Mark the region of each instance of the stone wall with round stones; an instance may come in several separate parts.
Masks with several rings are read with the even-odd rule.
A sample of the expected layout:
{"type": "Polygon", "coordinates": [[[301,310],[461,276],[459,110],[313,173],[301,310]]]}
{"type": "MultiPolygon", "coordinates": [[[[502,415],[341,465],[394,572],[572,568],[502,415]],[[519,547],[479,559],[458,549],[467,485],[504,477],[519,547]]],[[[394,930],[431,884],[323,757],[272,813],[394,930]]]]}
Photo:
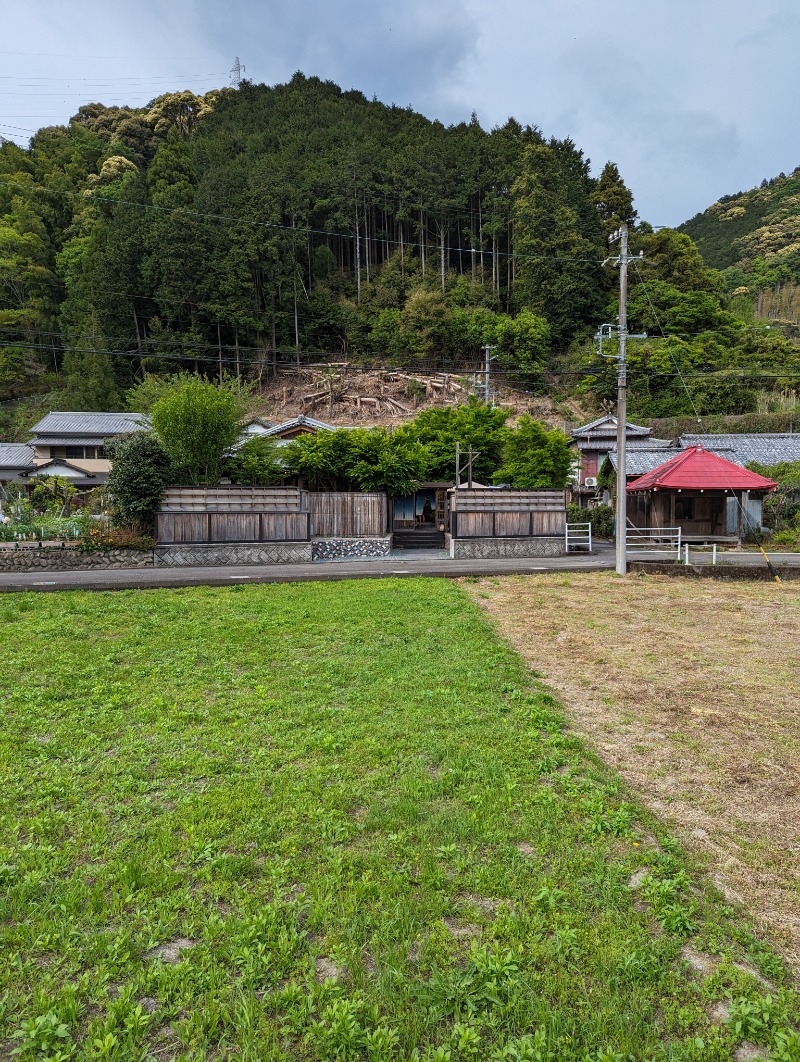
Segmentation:
{"type": "Polygon", "coordinates": [[[104,551],[83,552],[72,548],[62,549],[58,547],[24,548],[17,549],[0,549],[0,571],[8,572],[37,571],[62,571],[143,568],[153,567],[153,552],[128,549],[119,549],[104,551]]]}
{"type": "Polygon", "coordinates": [[[472,559],[478,560],[507,558],[511,559],[535,557],[552,557],[565,555],[565,537],[483,538],[448,538],[451,559],[461,560],[472,559]]]}
{"type": "Polygon", "coordinates": [[[316,561],[332,560],[354,558],[376,558],[388,556],[391,550],[392,535],[380,537],[358,538],[336,538],[312,539],[312,558],[316,561]]]}

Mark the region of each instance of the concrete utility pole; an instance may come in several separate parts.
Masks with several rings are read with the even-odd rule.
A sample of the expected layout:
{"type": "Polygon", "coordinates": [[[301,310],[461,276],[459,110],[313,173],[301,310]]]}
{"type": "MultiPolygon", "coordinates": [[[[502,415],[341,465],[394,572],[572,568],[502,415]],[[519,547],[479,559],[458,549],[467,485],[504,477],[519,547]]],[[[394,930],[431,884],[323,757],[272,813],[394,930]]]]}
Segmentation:
{"type": "Polygon", "coordinates": [[[490,376],[490,371],[491,363],[498,355],[491,356],[491,352],[497,348],[487,345],[482,348],[485,354],[484,381],[484,401],[487,406],[491,405],[490,376]]]}
{"type": "Polygon", "coordinates": [[[620,256],[607,258],[603,264],[613,262],[619,266],[620,274],[619,316],[617,325],[602,324],[597,334],[599,354],[603,357],[613,357],[618,361],[617,440],[616,534],[616,570],[618,574],[627,574],[626,537],[627,525],[626,458],[627,392],[627,342],[629,338],[646,339],[648,334],[629,334],[627,330],[627,268],[630,261],[642,259],[643,255],[631,256],[628,252],[628,226],[624,223],[609,238],[609,243],[620,241],[620,256]],[[616,331],[618,339],[618,355],[602,355],[602,339],[611,338],[616,331]]]}
{"type": "Polygon", "coordinates": [[[620,283],[618,329],[618,341],[617,454],[616,518],[616,572],[623,575],[627,573],[626,536],[627,526],[626,461],[627,387],[627,364],[626,360],[627,332],[627,267],[631,259],[628,253],[628,226],[624,222],[618,231],[609,236],[609,243],[620,240],[620,255],[615,259],[608,259],[618,264],[620,272],[620,283]]]}

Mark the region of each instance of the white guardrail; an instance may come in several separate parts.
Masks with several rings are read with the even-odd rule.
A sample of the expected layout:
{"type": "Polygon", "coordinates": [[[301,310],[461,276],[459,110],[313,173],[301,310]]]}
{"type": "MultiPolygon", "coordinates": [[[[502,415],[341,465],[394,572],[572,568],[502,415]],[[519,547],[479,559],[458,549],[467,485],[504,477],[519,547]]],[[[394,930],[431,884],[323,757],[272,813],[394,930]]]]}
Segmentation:
{"type": "Polygon", "coordinates": [[[675,552],[679,560],[681,553],[681,528],[643,528],[627,527],[626,532],[626,550],[627,554],[638,553],[644,553],[658,551],[675,552]]]}
{"type": "Polygon", "coordinates": [[[571,550],[586,549],[590,554],[592,551],[592,530],[591,523],[567,523],[565,533],[565,543],[567,554],[571,550]]]}

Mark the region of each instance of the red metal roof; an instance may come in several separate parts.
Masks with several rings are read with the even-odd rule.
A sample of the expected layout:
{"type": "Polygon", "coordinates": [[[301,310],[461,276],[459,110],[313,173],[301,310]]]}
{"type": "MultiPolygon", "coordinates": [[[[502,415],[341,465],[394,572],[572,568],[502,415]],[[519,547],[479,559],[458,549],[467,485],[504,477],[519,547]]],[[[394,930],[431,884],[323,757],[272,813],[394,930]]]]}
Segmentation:
{"type": "Polygon", "coordinates": [[[686,449],[651,471],[631,482],[627,488],[628,492],[663,489],[703,490],[769,491],[778,486],[775,482],[705,450],[700,444],[686,449]]]}

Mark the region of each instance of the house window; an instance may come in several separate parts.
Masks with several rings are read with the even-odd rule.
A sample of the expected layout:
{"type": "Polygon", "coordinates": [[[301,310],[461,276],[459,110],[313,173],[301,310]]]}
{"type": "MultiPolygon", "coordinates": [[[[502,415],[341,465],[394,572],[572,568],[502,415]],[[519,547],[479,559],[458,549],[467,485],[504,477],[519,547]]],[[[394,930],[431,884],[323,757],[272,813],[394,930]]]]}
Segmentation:
{"type": "Polygon", "coordinates": [[[695,518],[695,499],[691,498],[676,499],[675,508],[675,517],[676,521],[693,521],[695,518]]]}
{"type": "Polygon", "coordinates": [[[84,447],[82,446],[78,446],[74,445],[70,446],[69,445],[64,448],[65,450],[64,457],[68,459],[71,458],[85,458],[84,447]]]}

